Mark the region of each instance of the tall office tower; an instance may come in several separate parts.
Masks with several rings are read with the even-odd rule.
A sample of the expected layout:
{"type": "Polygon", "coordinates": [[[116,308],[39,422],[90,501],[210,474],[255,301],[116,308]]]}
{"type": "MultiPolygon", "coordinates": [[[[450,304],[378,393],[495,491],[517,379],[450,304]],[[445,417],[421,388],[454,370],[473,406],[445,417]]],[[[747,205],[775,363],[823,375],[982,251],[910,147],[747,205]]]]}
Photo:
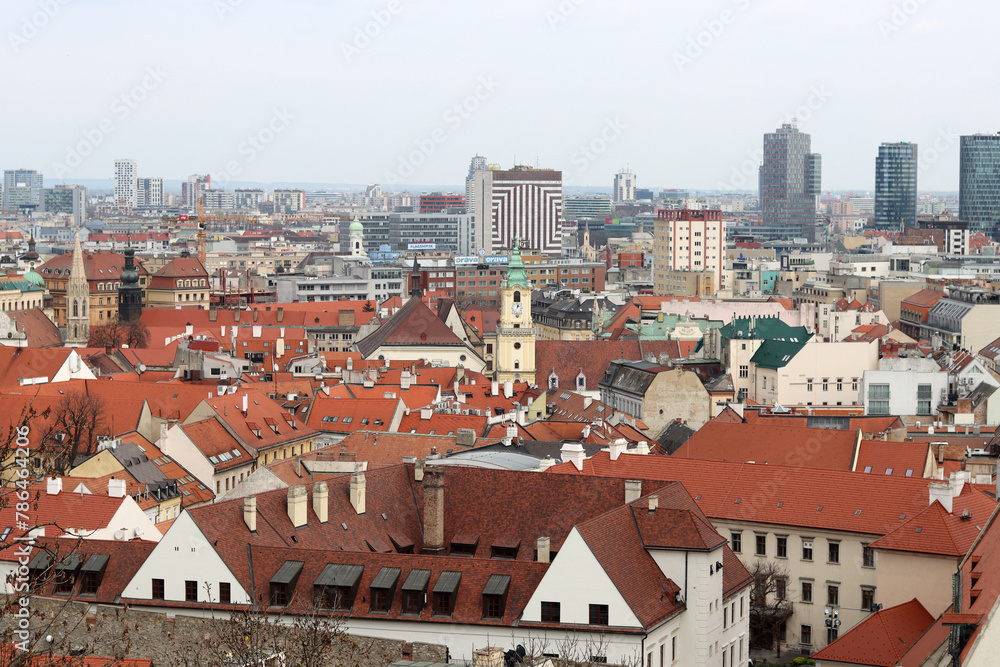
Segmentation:
{"type": "Polygon", "coordinates": [[[636,176],[628,168],[615,175],[614,182],[614,203],[634,202],[636,198],[636,176]]]}
{"type": "Polygon", "coordinates": [[[917,144],[901,142],[899,143],[881,143],[876,160],[875,181],[875,198],[874,221],[877,228],[899,230],[905,227],[913,227],[916,223],[917,197],[917,144]]]}
{"type": "Polygon", "coordinates": [[[211,188],[211,175],[204,175],[193,174],[189,176],[187,181],[182,183],[182,205],[191,208],[196,208],[198,204],[198,199],[202,191],[211,188]]]}
{"type": "Polygon", "coordinates": [[[163,206],[164,202],[163,197],[163,179],[160,177],[141,177],[137,179],[137,206],[142,207],[152,207],[163,206]]]}
{"type": "Polygon", "coordinates": [[[72,215],[75,227],[82,227],[86,220],[86,204],[87,192],[86,188],[80,185],[57,185],[52,188],[43,188],[43,207],[46,212],[72,215]]]}
{"type": "Polygon", "coordinates": [[[481,172],[487,170],[487,165],[486,158],[477,154],[471,160],[468,174],[466,178],[466,192],[465,203],[468,212],[473,212],[475,204],[475,176],[476,172],[481,172]]]}
{"type": "Polygon", "coordinates": [[[138,197],[137,172],[137,164],[135,160],[125,159],[117,159],[114,163],[114,176],[115,200],[118,205],[130,208],[137,207],[138,197]]]}
{"type": "Polygon", "coordinates": [[[968,223],[970,233],[981,231],[988,235],[994,235],[1000,220],[1000,133],[960,136],[960,168],[959,219],[968,223]]]}
{"type": "Polygon", "coordinates": [[[562,171],[516,166],[506,172],[493,164],[485,170],[475,172],[474,210],[476,230],[476,242],[482,250],[491,254],[511,247],[515,239],[520,239],[521,247],[536,250],[548,255],[559,255],[562,248],[562,171]]]}
{"type": "Polygon", "coordinates": [[[2,205],[10,213],[16,213],[22,210],[40,208],[42,203],[43,175],[34,170],[22,169],[5,170],[2,205]]]}
{"type": "Polygon", "coordinates": [[[773,226],[788,236],[801,236],[812,240],[815,232],[817,198],[820,193],[821,169],[821,156],[810,152],[811,140],[810,135],[799,131],[794,125],[786,123],[772,133],[765,134],[763,144],[763,161],[759,173],[759,193],[763,224],[773,226]]]}

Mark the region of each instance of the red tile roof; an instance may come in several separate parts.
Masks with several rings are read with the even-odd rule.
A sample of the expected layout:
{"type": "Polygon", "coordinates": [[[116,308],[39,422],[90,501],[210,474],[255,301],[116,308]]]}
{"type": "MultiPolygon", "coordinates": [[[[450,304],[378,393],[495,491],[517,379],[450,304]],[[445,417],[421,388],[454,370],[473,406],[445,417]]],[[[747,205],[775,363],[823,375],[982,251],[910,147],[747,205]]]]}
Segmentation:
{"type": "Polygon", "coordinates": [[[478,437],[485,434],[488,418],[487,416],[470,415],[462,414],[458,415],[443,413],[432,413],[429,418],[424,418],[421,410],[414,410],[408,415],[404,415],[398,427],[399,433],[407,433],[449,435],[455,435],[459,429],[472,429],[478,437]]]}
{"type": "Polygon", "coordinates": [[[915,476],[922,477],[930,448],[929,443],[915,442],[902,442],[862,440],[855,471],[880,475],[915,476]]]}
{"type": "Polygon", "coordinates": [[[674,453],[673,457],[754,462],[760,464],[781,465],[851,471],[858,434],[854,431],[808,428],[780,425],[769,420],[755,423],[730,423],[710,421],[703,426],[674,453]]]}
{"type": "Polygon", "coordinates": [[[929,307],[934,305],[939,300],[945,296],[944,293],[936,290],[923,289],[906,298],[901,301],[901,305],[910,305],[920,307],[929,307]]]}
{"type": "Polygon", "coordinates": [[[308,414],[307,423],[310,429],[329,432],[347,433],[359,430],[388,431],[392,425],[394,415],[405,407],[400,398],[390,399],[355,399],[327,397],[321,392],[313,401],[308,414]]]}
{"type": "Polygon", "coordinates": [[[964,555],[980,533],[984,521],[997,507],[997,502],[984,491],[967,484],[970,488],[952,499],[953,506],[950,514],[936,501],[888,532],[882,537],[871,543],[872,547],[887,550],[959,556],[964,555]],[[960,518],[967,509],[969,514],[968,520],[960,518]]]}
{"type": "Polygon", "coordinates": [[[595,390],[611,362],[618,359],[641,360],[647,355],[653,354],[658,362],[661,353],[667,353],[673,358],[679,357],[677,341],[643,341],[631,340],[609,341],[602,340],[582,341],[538,341],[535,345],[535,384],[539,387],[549,387],[549,375],[555,372],[558,378],[558,388],[576,391],[576,378],[582,372],[586,379],[587,390],[595,390]]]}
{"type": "Polygon", "coordinates": [[[18,329],[27,333],[26,346],[32,348],[58,347],[63,345],[63,340],[58,328],[44,313],[41,309],[34,308],[12,311],[7,313],[16,323],[18,329]]]}
{"type": "Polygon", "coordinates": [[[815,660],[887,667],[896,665],[930,626],[934,623],[934,619],[915,597],[909,602],[881,610],[869,616],[859,624],[820,651],[810,656],[815,660]]]}
{"type": "Polygon", "coordinates": [[[356,343],[358,349],[365,357],[369,357],[381,346],[414,346],[414,352],[416,356],[421,346],[465,346],[462,340],[424,304],[418,299],[411,298],[393,315],[376,330],[356,343]]]}

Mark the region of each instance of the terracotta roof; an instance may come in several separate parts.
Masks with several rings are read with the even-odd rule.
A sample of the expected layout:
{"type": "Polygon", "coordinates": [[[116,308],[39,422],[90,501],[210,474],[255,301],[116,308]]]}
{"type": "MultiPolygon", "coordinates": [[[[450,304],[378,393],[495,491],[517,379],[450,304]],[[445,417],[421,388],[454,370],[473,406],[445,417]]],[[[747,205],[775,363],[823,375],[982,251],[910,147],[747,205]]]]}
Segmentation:
{"type": "Polygon", "coordinates": [[[862,440],[855,471],[879,475],[889,475],[921,477],[926,464],[930,447],[928,443],[907,441],[903,442],[862,440]]]}
{"type": "Polygon", "coordinates": [[[602,340],[582,341],[539,341],[535,345],[535,384],[539,387],[549,387],[549,375],[555,372],[558,378],[558,388],[576,391],[576,378],[582,371],[588,390],[595,390],[611,362],[619,359],[642,360],[646,355],[653,354],[658,360],[661,354],[666,353],[672,358],[679,357],[677,341],[639,341],[633,340],[609,341],[602,340]]]}
{"type": "Polygon", "coordinates": [[[22,378],[46,377],[50,381],[65,363],[73,350],[68,348],[48,348],[44,349],[29,347],[22,348],[18,347],[0,346],[0,386],[19,386],[22,378]]]}
{"type": "Polygon", "coordinates": [[[746,423],[707,422],[674,453],[673,457],[753,462],[763,464],[843,470],[851,470],[857,436],[856,431],[822,429],[780,425],[770,420],[766,422],[746,423]]]}
{"type": "MultiPolygon", "coordinates": [[[[64,529],[75,531],[92,531],[108,528],[111,520],[125,502],[132,502],[129,497],[115,498],[105,495],[83,494],[82,496],[65,489],[57,495],[47,494],[47,483],[43,481],[31,485],[29,489],[32,514],[32,525],[45,525],[45,537],[57,537],[65,534],[64,529]]],[[[23,535],[28,531],[17,528],[14,504],[0,508],[0,532],[9,526],[13,529],[11,535],[15,537],[23,535]]],[[[9,554],[12,550],[0,550],[0,558],[4,558],[5,552],[9,554]]]]}
{"type": "Polygon", "coordinates": [[[344,458],[340,460],[355,460],[359,462],[367,462],[369,469],[403,463],[404,457],[414,457],[425,460],[431,453],[445,454],[452,451],[465,451],[470,448],[457,446],[455,435],[412,435],[408,433],[383,433],[364,430],[349,434],[341,441],[327,450],[332,449],[349,454],[351,458],[344,458]]]}
{"type": "MultiPolygon", "coordinates": [[[[84,251],[84,259],[87,281],[113,280],[119,282],[125,261],[124,255],[115,252],[105,251],[84,251]]],[[[35,270],[46,279],[53,279],[66,278],[72,266],[73,251],[53,257],[35,270]],[[57,274],[56,270],[62,272],[57,274]]],[[[135,268],[140,276],[148,275],[140,258],[135,257],[135,268]]]]}
{"type": "Polygon", "coordinates": [[[984,492],[967,484],[970,488],[952,499],[953,506],[950,515],[940,502],[936,501],[888,532],[882,537],[871,543],[872,547],[886,550],[941,554],[951,556],[964,555],[980,533],[984,521],[997,507],[996,501],[984,492]],[[969,514],[968,520],[960,518],[967,509],[969,514]]]}
{"type": "Polygon", "coordinates": [[[815,660],[848,663],[881,667],[894,667],[933,623],[934,619],[916,598],[908,602],[876,612],[820,651],[810,656],[815,660]]]}
{"type": "Polygon", "coordinates": [[[380,347],[385,345],[396,346],[433,346],[465,346],[462,340],[425,305],[418,299],[411,298],[393,315],[375,331],[356,343],[358,349],[365,357],[369,357],[380,347]]]}
{"type": "Polygon", "coordinates": [[[919,307],[929,307],[934,305],[939,300],[945,296],[944,293],[936,290],[923,289],[906,298],[901,301],[901,305],[911,305],[919,307]]]}
{"type": "Polygon", "coordinates": [[[394,415],[404,407],[401,399],[379,399],[375,398],[363,399],[330,398],[321,393],[313,400],[308,414],[307,423],[312,430],[342,433],[360,430],[380,430],[387,431],[391,428],[394,415]]]}
{"type": "Polygon", "coordinates": [[[227,430],[220,420],[214,417],[179,426],[207,460],[213,456],[217,461],[210,461],[217,472],[231,468],[252,463],[255,457],[227,430]],[[226,459],[220,459],[219,454],[227,454],[226,459]]]}
{"type": "Polygon", "coordinates": [[[152,278],[189,278],[193,277],[204,278],[207,276],[207,272],[201,261],[195,256],[182,256],[174,258],[154,273],[152,278]]]}
{"type": "Polygon", "coordinates": [[[414,410],[408,415],[404,415],[397,430],[401,433],[433,434],[444,435],[455,435],[459,429],[472,429],[478,437],[483,435],[486,429],[488,416],[460,414],[459,415],[433,412],[426,420],[420,410],[414,410]]]}
{"type": "Polygon", "coordinates": [[[16,323],[18,329],[27,333],[26,346],[33,348],[58,347],[63,344],[62,337],[58,328],[44,313],[41,309],[32,308],[13,311],[7,313],[16,323]]]}
{"type": "Polygon", "coordinates": [[[296,422],[289,424],[290,415],[265,394],[255,389],[245,388],[233,394],[228,393],[223,396],[215,396],[205,401],[215,413],[218,419],[226,424],[230,430],[243,445],[259,451],[313,436],[315,432],[312,427],[296,422]],[[241,412],[245,395],[247,410],[246,416],[241,412]],[[273,427],[265,421],[268,416],[273,420],[273,427]],[[258,429],[251,428],[251,424],[259,425],[258,429]]]}

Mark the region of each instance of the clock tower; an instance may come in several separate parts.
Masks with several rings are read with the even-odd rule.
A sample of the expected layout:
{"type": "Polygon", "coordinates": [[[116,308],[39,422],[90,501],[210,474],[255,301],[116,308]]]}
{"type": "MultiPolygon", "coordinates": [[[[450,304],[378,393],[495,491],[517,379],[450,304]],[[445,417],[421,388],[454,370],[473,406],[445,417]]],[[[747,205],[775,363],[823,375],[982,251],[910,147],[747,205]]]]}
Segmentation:
{"type": "Polygon", "coordinates": [[[522,381],[533,385],[535,377],[535,334],[531,313],[531,284],[521,259],[517,241],[515,240],[510,256],[506,275],[502,283],[500,307],[500,321],[497,329],[494,379],[500,382],[510,381],[522,381]]]}

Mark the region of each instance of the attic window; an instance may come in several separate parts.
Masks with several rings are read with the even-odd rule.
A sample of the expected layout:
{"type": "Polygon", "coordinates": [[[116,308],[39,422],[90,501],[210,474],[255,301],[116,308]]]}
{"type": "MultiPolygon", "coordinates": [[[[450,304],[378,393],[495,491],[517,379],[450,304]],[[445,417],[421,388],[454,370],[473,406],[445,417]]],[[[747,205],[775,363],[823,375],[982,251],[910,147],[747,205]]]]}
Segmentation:
{"type": "Polygon", "coordinates": [[[344,417],[342,421],[343,424],[348,424],[353,422],[353,417],[344,417]]]}
{"type": "Polygon", "coordinates": [[[235,449],[231,451],[233,452],[232,453],[235,458],[239,458],[243,455],[239,452],[240,451],[235,449]]]}
{"type": "Polygon", "coordinates": [[[326,423],[335,423],[339,420],[339,416],[333,415],[327,415],[322,418],[322,421],[326,423]]]}
{"type": "Polygon", "coordinates": [[[872,466],[868,465],[870,466],[865,466],[864,472],[867,473],[871,473],[872,471],[872,466]]]}
{"type": "Polygon", "coordinates": [[[913,475],[914,470],[912,469],[906,469],[905,474],[906,477],[912,477],[913,475]]]}
{"type": "Polygon", "coordinates": [[[824,506],[818,506],[817,509],[817,511],[822,511],[823,507],[824,506]]]}
{"type": "Polygon", "coordinates": [[[887,468],[886,467],[885,474],[888,475],[892,475],[894,469],[891,467],[887,468]]]}
{"type": "Polygon", "coordinates": [[[919,533],[922,531],[922,527],[919,526],[915,528],[915,533],[919,533]]]}
{"type": "Polygon", "coordinates": [[[462,556],[474,556],[479,542],[479,537],[472,535],[464,535],[462,536],[456,536],[451,543],[451,555],[462,556]]]}
{"type": "Polygon", "coordinates": [[[858,509],[860,510],[856,510],[856,515],[860,515],[862,511],[862,510],[858,509]]]}

